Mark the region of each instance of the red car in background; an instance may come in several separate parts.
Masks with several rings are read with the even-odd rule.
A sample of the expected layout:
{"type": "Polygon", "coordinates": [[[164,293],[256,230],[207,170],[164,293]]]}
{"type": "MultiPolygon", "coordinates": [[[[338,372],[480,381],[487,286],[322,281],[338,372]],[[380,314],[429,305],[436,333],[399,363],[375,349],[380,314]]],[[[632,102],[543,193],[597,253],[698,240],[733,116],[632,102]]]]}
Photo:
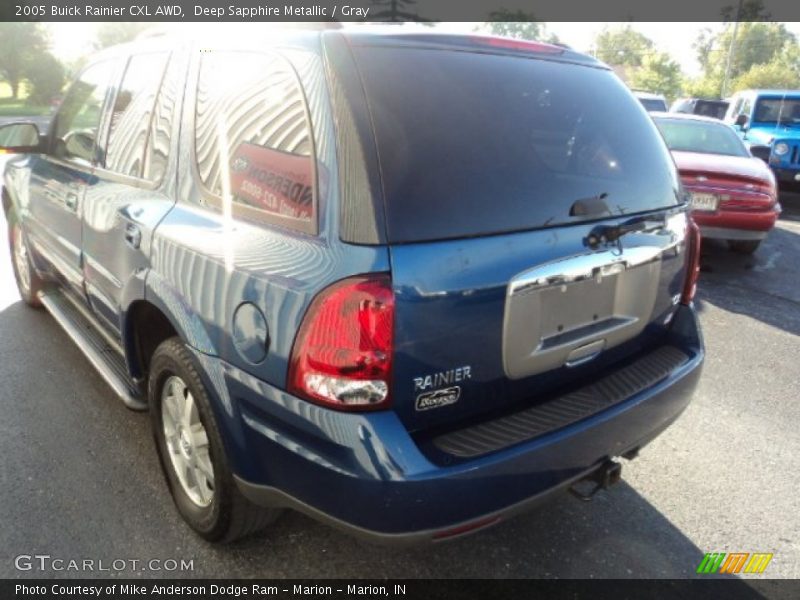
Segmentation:
{"type": "Polygon", "coordinates": [[[672,153],[686,191],[691,195],[692,215],[704,238],[727,240],[730,248],[743,253],[753,253],[774,226],[781,211],[775,177],[766,163],[761,158],[756,158],[730,126],[717,120],[695,115],[666,113],[652,116],[672,153]]]}

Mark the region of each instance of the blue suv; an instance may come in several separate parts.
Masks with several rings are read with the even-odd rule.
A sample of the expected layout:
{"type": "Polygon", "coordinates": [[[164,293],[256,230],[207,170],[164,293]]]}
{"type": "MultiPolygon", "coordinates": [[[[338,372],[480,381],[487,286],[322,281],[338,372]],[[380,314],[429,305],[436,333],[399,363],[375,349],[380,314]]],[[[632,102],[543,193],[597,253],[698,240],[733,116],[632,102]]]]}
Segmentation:
{"type": "Polygon", "coordinates": [[[210,541],[229,541],[262,528],[288,506],[373,540],[404,542],[450,538],[496,523],[563,489],[588,494],[619,479],[619,457],[631,458],[682,413],[698,380],[704,352],[693,303],[700,237],[690,221],[673,161],[651,118],[612,71],[595,60],[561,47],[489,37],[337,30],[285,32],[254,36],[236,29],[236,37],[199,41],[158,37],[111,49],[91,59],[69,89],[45,137],[29,122],[0,128],[7,154],[3,198],[19,293],[30,306],[43,306],[74,340],[128,407],[149,411],[161,465],[178,510],[193,529],[210,541]]]}
{"type": "Polygon", "coordinates": [[[752,147],[762,146],[767,148],[763,154],[755,153],[767,161],[779,182],[800,182],[800,90],[747,90],[736,93],[731,99],[725,120],[736,128],[745,141],[752,147]]]}

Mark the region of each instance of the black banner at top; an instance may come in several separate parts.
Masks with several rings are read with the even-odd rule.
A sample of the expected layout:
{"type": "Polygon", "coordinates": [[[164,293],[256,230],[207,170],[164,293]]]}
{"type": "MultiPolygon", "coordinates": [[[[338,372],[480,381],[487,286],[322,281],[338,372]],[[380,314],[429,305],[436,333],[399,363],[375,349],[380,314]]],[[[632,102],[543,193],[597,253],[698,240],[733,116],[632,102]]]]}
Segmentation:
{"type": "Polygon", "coordinates": [[[647,21],[707,21],[754,20],[793,21],[800,20],[800,2],[793,0],[674,0],[669,2],[645,0],[317,0],[3,0],[0,4],[0,21],[153,21],[176,22],[304,22],[334,21],[347,22],[436,21],[562,21],[566,22],[647,21]]]}

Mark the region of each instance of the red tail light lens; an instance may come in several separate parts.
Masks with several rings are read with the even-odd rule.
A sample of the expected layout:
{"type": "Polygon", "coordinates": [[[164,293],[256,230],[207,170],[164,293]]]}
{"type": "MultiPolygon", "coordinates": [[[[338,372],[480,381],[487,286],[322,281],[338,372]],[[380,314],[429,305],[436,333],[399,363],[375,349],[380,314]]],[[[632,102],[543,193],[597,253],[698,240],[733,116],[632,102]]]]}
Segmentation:
{"type": "Polygon", "coordinates": [[[681,300],[682,304],[689,305],[692,301],[695,295],[700,271],[700,255],[701,239],[699,227],[690,217],[688,220],[687,243],[687,273],[681,300]]]}
{"type": "Polygon", "coordinates": [[[391,373],[394,324],[394,298],[389,274],[376,274],[345,279],[323,290],[313,301],[304,319],[294,344],[288,375],[288,388],[291,393],[326,406],[343,410],[385,409],[390,403],[389,389],[391,373]]]}

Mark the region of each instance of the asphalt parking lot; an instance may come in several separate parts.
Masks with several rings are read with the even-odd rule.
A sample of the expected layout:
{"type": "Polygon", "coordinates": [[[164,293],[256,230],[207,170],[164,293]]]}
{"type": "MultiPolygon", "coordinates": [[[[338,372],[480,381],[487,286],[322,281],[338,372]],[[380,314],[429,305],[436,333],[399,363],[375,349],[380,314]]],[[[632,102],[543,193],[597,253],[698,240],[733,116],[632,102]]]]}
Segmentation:
{"type": "Polygon", "coordinates": [[[734,254],[719,244],[706,244],[698,302],[709,355],[698,393],[684,416],[623,470],[624,482],[586,504],[568,496],[492,529],[451,543],[400,550],[367,545],[295,513],[287,513],[265,533],[225,548],[205,544],[185,526],[174,509],[158,466],[146,415],[126,410],[48,314],[26,308],[19,300],[13,280],[4,223],[0,235],[0,533],[0,577],[93,575],[89,573],[16,571],[14,558],[21,554],[44,554],[68,560],[192,559],[193,570],[182,573],[123,571],[126,576],[184,575],[198,577],[456,577],[510,578],[515,577],[691,577],[705,552],[774,552],[766,576],[800,578],[800,489],[797,478],[800,447],[800,194],[783,194],[785,212],[777,228],[752,258],[734,254]]]}

